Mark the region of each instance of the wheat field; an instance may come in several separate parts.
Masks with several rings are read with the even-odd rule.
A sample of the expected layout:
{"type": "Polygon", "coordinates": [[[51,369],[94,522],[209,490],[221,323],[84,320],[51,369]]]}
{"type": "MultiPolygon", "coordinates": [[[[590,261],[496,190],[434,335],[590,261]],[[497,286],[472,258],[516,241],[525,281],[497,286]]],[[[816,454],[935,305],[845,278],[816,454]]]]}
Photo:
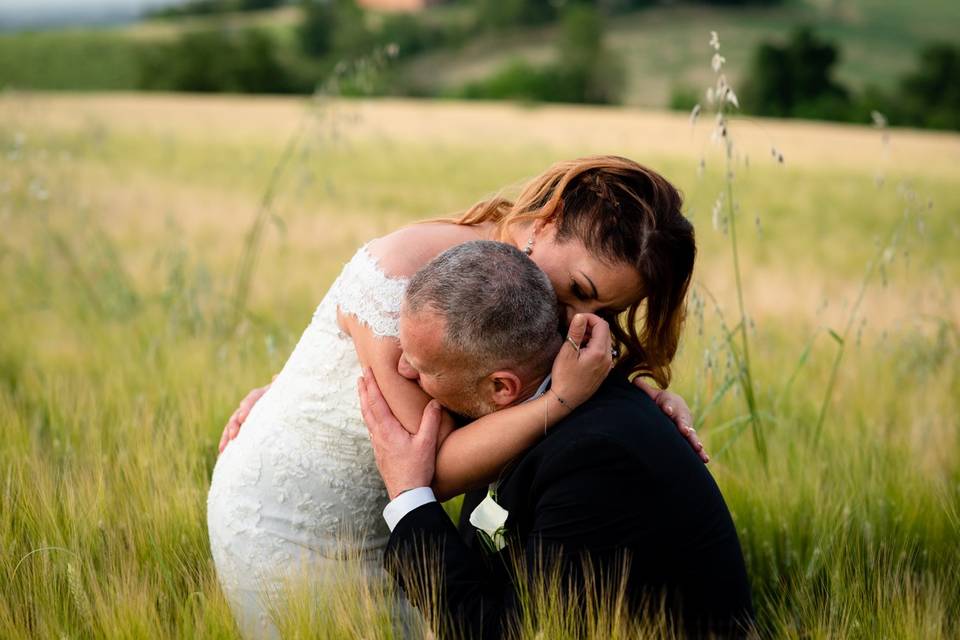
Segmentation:
{"type": "MultiPolygon", "coordinates": [[[[673,387],[689,401],[742,539],[762,636],[796,638],[955,638],[960,609],[960,305],[954,294],[960,271],[960,136],[825,124],[732,119],[736,153],[733,184],[753,372],[766,452],[752,438],[721,319],[737,318],[728,224],[716,205],[726,181],[722,153],[710,142],[711,118],[624,109],[516,106],[385,100],[349,101],[178,96],[31,94],[0,95],[0,421],[0,638],[221,638],[237,636],[213,572],[205,530],[205,499],[220,430],[242,395],[278,371],[337,271],[362,242],[416,219],[455,212],[494,192],[509,192],[556,160],[594,153],[620,153],[657,168],[682,189],[701,244],[695,284],[673,387]]],[[[376,593],[330,609],[291,608],[282,626],[289,637],[390,637],[376,593]]],[[[521,627],[523,637],[556,637],[568,632],[548,614],[521,627]]],[[[596,624],[592,637],[658,636],[658,629],[596,624]]]]}

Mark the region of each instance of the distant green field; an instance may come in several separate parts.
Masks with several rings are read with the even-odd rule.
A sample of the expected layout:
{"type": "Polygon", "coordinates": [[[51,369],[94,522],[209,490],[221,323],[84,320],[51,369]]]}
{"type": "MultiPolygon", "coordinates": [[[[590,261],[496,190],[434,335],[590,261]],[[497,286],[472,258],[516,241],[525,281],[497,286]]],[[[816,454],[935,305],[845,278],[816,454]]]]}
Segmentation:
{"type": "MultiPolygon", "coordinates": [[[[893,0],[794,0],[773,8],[714,7],[684,3],[651,8],[613,19],[607,35],[610,47],[622,55],[627,71],[626,103],[633,105],[664,107],[675,89],[699,91],[709,82],[707,39],[710,30],[719,31],[727,59],[737,61],[728,71],[736,87],[743,79],[753,47],[764,39],[782,40],[797,26],[810,25],[842,46],[842,58],[837,71],[841,80],[858,89],[869,83],[890,88],[901,74],[913,67],[920,46],[934,40],[954,41],[956,25],[960,24],[960,4],[949,0],[918,0],[910,3],[893,0]]],[[[0,35],[0,86],[45,89],[131,89],[139,86],[137,56],[142,47],[168,40],[184,30],[208,28],[218,20],[204,17],[145,22],[127,28],[0,35]]],[[[537,64],[553,59],[556,28],[546,27],[474,38],[457,48],[438,50],[408,59],[396,71],[404,80],[403,85],[419,93],[441,93],[486,76],[517,57],[537,64]]],[[[299,16],[295,7],[226,18],[231,26],[258,26],[271,32],[288,52],[296,45],[292,34],[299,16]]],[[[463,8],[441,6],[428,10],[424,18],[436,22],[464,20],[463,8]]]]}
{"type": "Polygon", "coordinates": [[[104,30],[71,30],[0,35],[0,86],[10,89],[95,90],[128,89],[139,86],[138,45],[124,31],[104,30]]]}

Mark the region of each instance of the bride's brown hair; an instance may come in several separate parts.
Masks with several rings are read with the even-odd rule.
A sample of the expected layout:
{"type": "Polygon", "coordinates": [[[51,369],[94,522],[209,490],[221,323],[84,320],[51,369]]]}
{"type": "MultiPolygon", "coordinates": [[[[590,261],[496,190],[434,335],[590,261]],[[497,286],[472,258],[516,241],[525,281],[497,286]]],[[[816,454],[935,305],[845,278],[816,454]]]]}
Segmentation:
{"type": "Polygon", "coordinates": [[[642,283],[635,302],[617,318],[608,318],[615,343],[620,352],[617,368],[627,374],[635,373],[651,377],[663,388],[669,384],[671,376],[670,364],[676,352],[685,314],[685,299],[691,278],[696,252],[693,226],[682,213],[682,197],[678,190],[660,174],[631,160],[616,156],[594,156],[557,163],[525,185],[515,202],[500,196],[479,202],[461,215],[448,221],[466,225],[495,222],[499,239],[508,238],[508,227],[540,221],[554,223],[558,241],[574,238],[605,262],[630,264],[638,271],[642,283]]]}

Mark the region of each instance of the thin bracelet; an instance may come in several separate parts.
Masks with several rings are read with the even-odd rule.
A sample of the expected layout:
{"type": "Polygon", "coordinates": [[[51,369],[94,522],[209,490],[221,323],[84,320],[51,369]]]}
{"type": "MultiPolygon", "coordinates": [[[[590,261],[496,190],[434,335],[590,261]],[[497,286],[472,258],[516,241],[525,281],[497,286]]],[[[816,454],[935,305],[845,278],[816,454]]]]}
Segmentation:
{"type": "Polygon", "coordinates": [[[552,388],[548,389],[549,392],[553,392],[555,396],[562,406],[563,406],[569,410],[570,410],[570,408],[566,401],[559,396],[556,391],[552,388]]]}
{"type": "MultiPolygon", "coordinates": [[[[548,411],[547,404],[545,401],[544,406],[544,435],[546,435],[548,428],[548,411]]],[[[557,394],[558,393],[551,388],[546,392],[550,392],[552,391],[554,395],[560,403],[563,406],[569,409],[569,405],[557,394]]]]}
{"type": "MultiPolygon", "coordinates": [[[[544,404],[544,436],[548,435],[547,434],[548,422],[548,413],[547,402],[545,401],[544,404]]],[[[546,399],[544,396],[544,400],[547,400],[546,399]]]]}

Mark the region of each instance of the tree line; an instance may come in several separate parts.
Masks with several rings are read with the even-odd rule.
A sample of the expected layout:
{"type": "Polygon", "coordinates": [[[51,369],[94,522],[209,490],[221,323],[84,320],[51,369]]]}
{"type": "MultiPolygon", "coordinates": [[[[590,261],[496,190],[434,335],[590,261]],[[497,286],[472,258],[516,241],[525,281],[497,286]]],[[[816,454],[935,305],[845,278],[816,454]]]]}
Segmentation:
{"type": "MultiPolygon", "coordinates": [[[[378,14],[375,21],[353,0],[197,0],[163,12],[167,15],[206,14],[259,10],[286,4],[299,4],[301,15],[293,47],[283,46],[263,28],[218,28],[186,31],[174,42],[144,49],[140,58],[142,88],[168,90],[308,93],[342,61],[358,59],[379,48],[391,47],[400,59],[432,50],[461,46],[479,33],[520,29],[554,23],[558,26],[554,62],[535,64],[519,59],[506,63],[484,79],[445,89],[445,96],[469,99],[510,99],[535,102],[620,103],[625,85],[624,61],[604,43],[607,18],[655,4],[655,0],[462,0],[453,2],[471,9],[467,20],[429,20],[417,14],[378,14]]],[[[756,47],[740,95],[744,112],[766,116],[860,122],[870,122],[871,111],[883,111],[891,124],[960,130],[960,48],[950,43],[931,43],[919,53],[915,69],[902,77],[892,90],[869,86],[857,91],[837,80],[834,73],[841,56],[840,47],[808,28],[799,28],[784,43],[764,42],[756,47]]],[[[373,77],[362,92],[416,95],[429,93],[387,72],[373,77]]],[[[679,89],[670,102],[675,108],[691,107],[697,96],[679,89]]],[[[781,0],[714,0],[713,4],[777,4],[781,0]]]]}
{"type": "MultiPolygon", "coordinates": [[[[134,39],[104,32],[9,37],[2,51],[17,53],[24,59],[15,64],[0,59],[0,84],[30,88],[135,88],[166,91],[310,94],[342,65],[388,49],[393,55],[387,66],[367,73],[363,83],[340,83],[341,93],[452,97],[464,99],[507,99],[524,101],[616,104],[622,102],[626,83],[625,61],[606,41],[607,24],[619,14],[657,3],[651,0],[452,0],[450,10],[391,14],[366,12],[353,0],[196,0],[161,12],[165,17],[208,16],[186,24],[169,40],[134,39]],[[440,89],[422,86],[395,64],[429,51],[454,50],[485,34],[510,33],[521,35],[546,24],[555,35],[555,52],[550,62],[535,63],[519,58],[505,63],[485,77],[440,89]],[[225,15],[275,8],[287,4],[299,7],[294,28],[276,27],[268,19],[233,20],[225,15]]],[[[762,42],[755,49],[738,92],[744,112],[765,116],[870,122],[873,110],[883,113],[891,125],[960,130],[960,47],[952,43],[930,43],[919,51],[913,69],[888,88],[847,86],[835,73],[842,54],[839,45],[824,38],[810,28],[800,28],[783,41],[762,42]]],[[[690,108],[700,99],[699,92],[679,88],[668,105],[678,109],[690,108]]],[[[715,4],[774,4],[780,0],[715,0],[715,4]]]]}
{"type": "Polygon", "coordinates": [[[741,93],[741,101],[745,110],[758,115],[778,117],[858,122],[869,122],[873,111],[880,111],[893,125],[948,129],[960,129],[960,47],[944,42],[928,44],[920,50],[914,69],[901,76],[893,89],[883,89],[869,85],[858,92],[834,78],[835,68],[841,57],[840,46],[818,36],[812,28],[804,27],[793,32],[788,41],[782,44],[763,42],[754,52],[749,75],[741,93]]]}

